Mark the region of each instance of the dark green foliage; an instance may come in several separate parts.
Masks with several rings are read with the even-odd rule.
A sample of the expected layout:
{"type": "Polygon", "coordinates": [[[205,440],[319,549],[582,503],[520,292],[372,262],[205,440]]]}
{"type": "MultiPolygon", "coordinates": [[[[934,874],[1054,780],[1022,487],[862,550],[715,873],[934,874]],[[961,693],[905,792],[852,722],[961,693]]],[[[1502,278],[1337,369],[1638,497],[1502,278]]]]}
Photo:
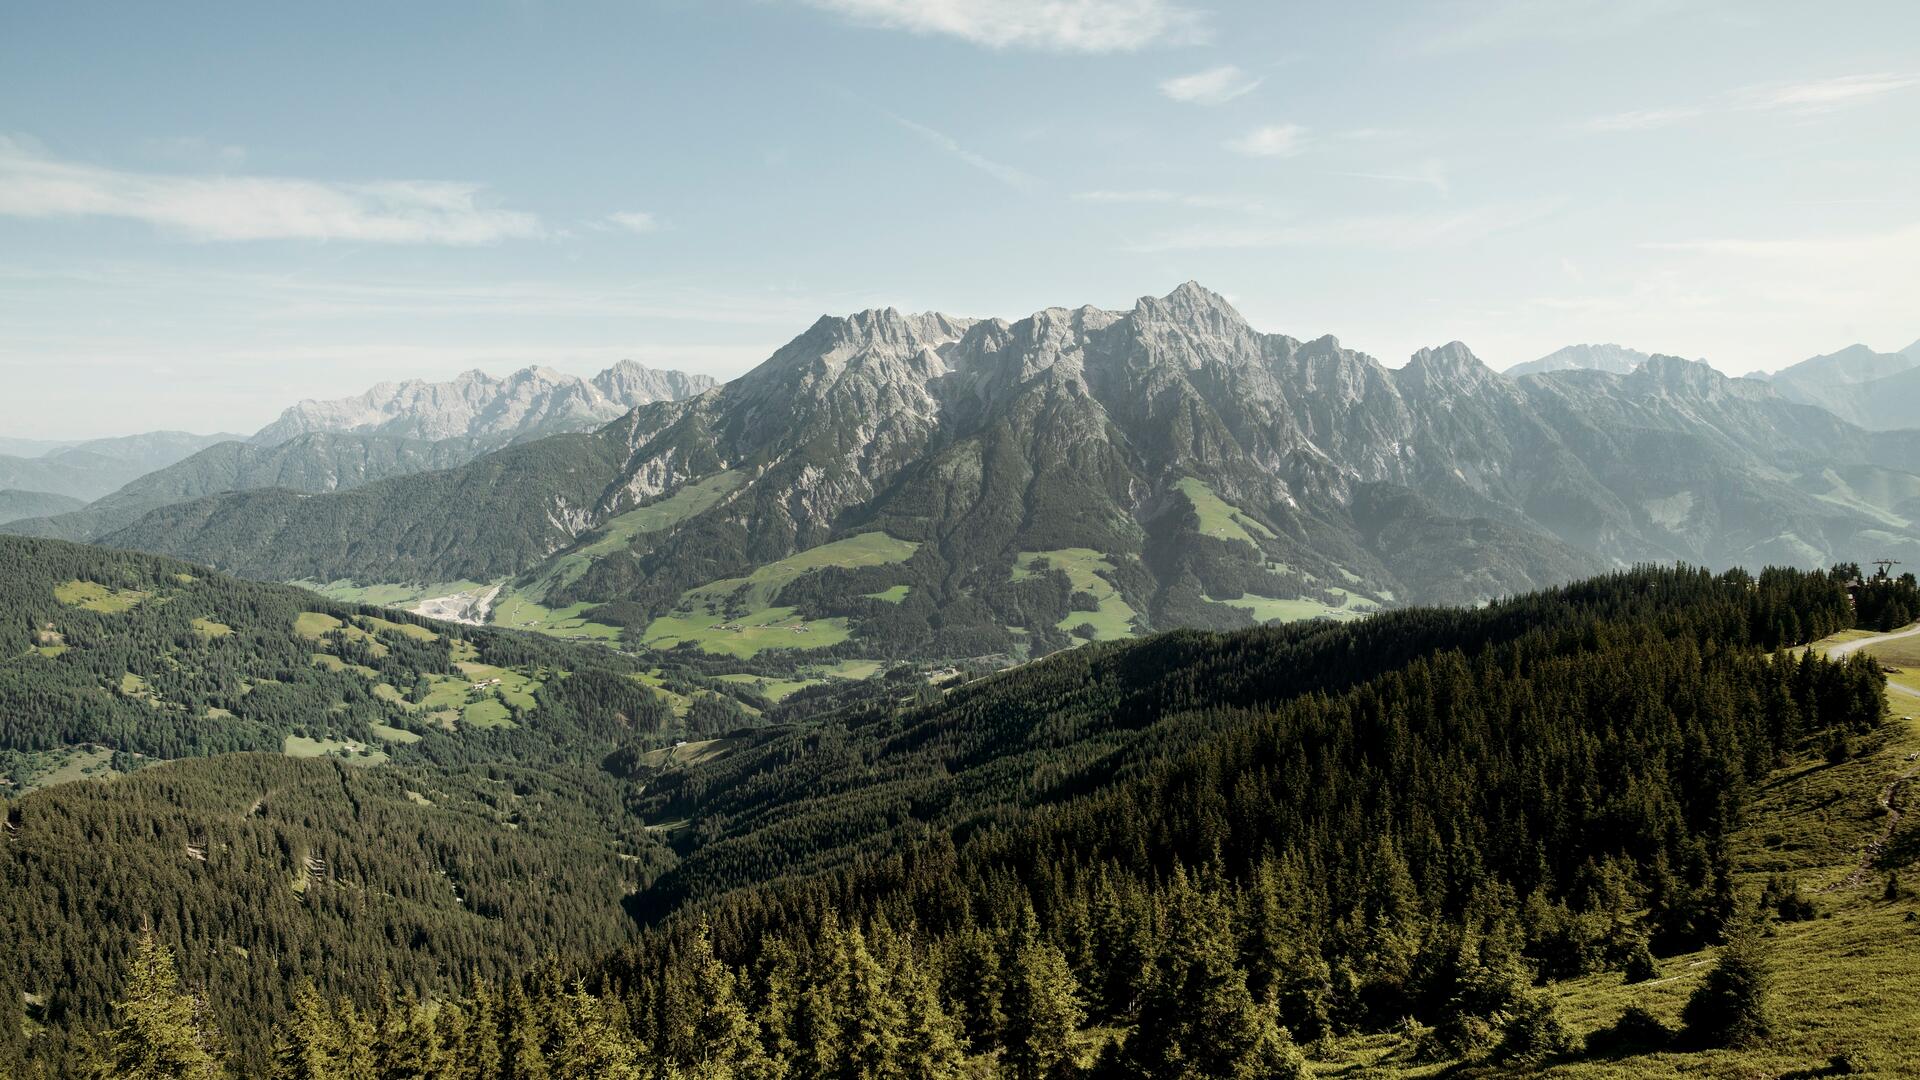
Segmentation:
{"type": "Polygon", "coordinates": [[[1588,1054],[1604,1056],[1621,1056],[1648,1052],[1664,1048],[1672,1043],[1677,1033],[1645,1008],[1636,1005],[1627,1007],[1613,1024],[1589,1033],[1585,1043],[1588,1054]]]}
{"type": "Polygon", "coordinates": [[[1747,920],[1733,930],[1703,982],[1690,997],[1681,1016],[1687,1038],[1698,1045],[1744,1047],[1759,1044],[1770,1034],[1770,971],[1767,945],[1756,922],[1747,920]]]}

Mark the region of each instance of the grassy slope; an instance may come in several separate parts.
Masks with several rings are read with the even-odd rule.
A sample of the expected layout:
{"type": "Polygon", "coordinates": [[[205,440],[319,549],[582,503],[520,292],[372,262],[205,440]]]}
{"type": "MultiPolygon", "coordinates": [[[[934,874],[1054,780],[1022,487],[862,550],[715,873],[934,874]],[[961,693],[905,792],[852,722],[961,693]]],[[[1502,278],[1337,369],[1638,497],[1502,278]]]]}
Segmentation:
{"type": "Polygon", "coordinates": [[[1096,611],[1071,611],[1056,623],[1059,629],[1069,631],[1084,624],[1092,628],[1091,640],[1104,641],[1134,636],[1133,621],[1137,613],[1121,596],[1106,576],[1115,572],[1112,563],[1101,553],[1083,547],[1048,551],[1019,553],[1012,575],[1014,581],[1033,575],[1035,562],[1044,558],[1051,568],[1065,571],[1075,591],[1090,593],[1099,604],[1096,611]]]}
{"type": "MultiPolygon", "coordinates": [[[[1556,1062],[1537,1073],[1581,1080],[1621,1080],[1676,1076],[1756,1078],[1827,1076],[1829,1057],[1851,1051],[1870,1069],[1859,1076],[1920,1077],[1920,891],[1920,876],[1910,868],[1920,854],[1920,723],[1906,715],[1916,704],[1890,692],[1889,722],[1862,743],[1855,758],[1837,766],[1810,759],[1779,770],[1757,795],[1735,852],[1740,888],[1756,894],[1770,873],[1792,873],[1818,905],[1820,917],[1808,922],[1775,924],[1773,938],[1775,1039],[1764,1048],[1660,1053],[1614,1059],[1588,1058],[1556,1062]],[[1867,844],[1887,830],[1888,814],[1881,800],[1894,781],[1909,776],[1892,800],[1903,813],[1881,857],[1866,859],[1867,844]],[[1906,894],[1895,902],[1883,900],[1886,871],[1906,869],[1906,894]],[[1865,863],[1864,881],[1846,882],[1865,863]]],[[[1661,979],[1627,986],[1618,972],[1556,983],[1549,988],[1568,1026],[1579,1036],[1610,1024],[1627,1005],[1642,1005],[1676,1028],[1686,999],[1712,965],[1714,951],[1661,959],[1661,979]]],[[[1408,1065],[1406,1045],[1389,1035],[1342,1043],[1333,1059],[1314,1062],[1316,1075],[1330,1077],[1378,1075],[1420,1077],[1474,1074],[1451,1064],[1408,1065]]],[[[1920,637],[1869,649],[1877,655],[1920,657],[1920,637]]],[[[1828,640],[1836,642],[1867,635],[1850,631],[1828,640]]]]}

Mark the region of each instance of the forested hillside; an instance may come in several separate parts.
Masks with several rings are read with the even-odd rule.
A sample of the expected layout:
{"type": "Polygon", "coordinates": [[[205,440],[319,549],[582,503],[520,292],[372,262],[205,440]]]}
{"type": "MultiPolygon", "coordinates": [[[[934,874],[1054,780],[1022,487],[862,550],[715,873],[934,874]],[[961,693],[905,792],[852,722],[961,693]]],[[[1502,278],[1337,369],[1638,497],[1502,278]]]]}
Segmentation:
{"type": "MultiPolygon", "coordinates": [[[[639,936],[595,965],[571,943],[616,929],[591,917],[567,917],[568,952],[522,977],[489,977],[455,992],[397,951],[367,950],[352,973],[289,961],[269,989],[219,990],[200,1023],[228,1031],[236,1061],[281,1075],[575,1076],[1287,1076],[1371,1033],[1400,1032],[1422,1061],[1520,1065],[1564,1059],[1579,1048],[1554,1001],[1560,982],[1660,970],[1670,956],[1719,947],[1736,960],[1753,932],[1758,891],[1736,856],[1769,774],[1800,762],[1843,762],[1884,741],[1882,672],[1866,655],[1831,661],[1792,646],[1915,604],[1912,579],[1859,582],[1846,567],[1833,573],[1639,570],[1474,609],[1417,609],[1350,624],[1171,636],[1078,650],[929,696],[880,683],[836,712],[756,733],[642,755],[590,755],[602,774],[555,810],[585,820],[622,806],[634,893],[618,902],[639,936]],[[240,998],[273,1021],[276,1042],[229,1004],[240,998]],[[397,991],[363,991],[384,962],[397,991]]],[[[483,783],[425,791],[392,766],[357,783],[406,785],[355,797],[403,811],[416,791],[449,814],[485,798],[483,783]]],[[[147,957],[170,948],[193,986],[211,975],[207,936],[187,933],[165,918],[147,957]]],[[[586,905],[613,882],[583,850],[545,904],[586,905]]],[[[88,813],[84,786],[21,799],[15,853],[38,817],[88,813]]],[[[1689,1012],[1684,1039],[1710,1046],[1748,1037],[1710,1000],[1689,1012]]],[[[35,991],[33,1024],[98,1025],[99,1003],[55,1017],[35,991]]],[[[159,849],[195,841],[148,825],[159,849]]],[[[161,785],[180,765],[144,771],[132,780],[161,785]]],[[[56,1031],[34,1036],[34,1059],[61,1043],[56,1031]]],[[[1766,903],[1785,911],[1798,890],[1782,884],[1766,903]]],[[[361,917],[328,933],[364,935],[361,917]]],[[[134,948],[127,932],[101,958],[134,948]]]]}

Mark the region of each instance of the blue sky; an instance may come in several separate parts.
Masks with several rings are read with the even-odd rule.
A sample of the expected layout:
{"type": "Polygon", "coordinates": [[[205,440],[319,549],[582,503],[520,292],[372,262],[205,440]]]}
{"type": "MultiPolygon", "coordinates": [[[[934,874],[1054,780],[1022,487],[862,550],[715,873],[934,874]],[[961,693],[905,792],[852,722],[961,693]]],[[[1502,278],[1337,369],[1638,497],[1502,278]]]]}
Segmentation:
{"type": "Polygon", "coordinates": [[[1580,341],[1706,357],[1726,371],[1771,369],[1857,341],[1898,350],[1920,332],[1920,4],[1680,0],[1331,4],[1131,0],[682,0],[559,3],[101,4],[76,2],[0,6],[0,435],[73,438],[163,427],[252,431],[296,398],[352,394],[378,380],[544,364],[587,374],[623,357],[729,377],[750,367],[821,314],[881,305],[1016,317],[1048,304],[1121,306],[1192,277],[1228,295],[1261,330],[1339,338],[1396,366],[1415,348],[1459,338],[1498,368],[1580,341]]]}

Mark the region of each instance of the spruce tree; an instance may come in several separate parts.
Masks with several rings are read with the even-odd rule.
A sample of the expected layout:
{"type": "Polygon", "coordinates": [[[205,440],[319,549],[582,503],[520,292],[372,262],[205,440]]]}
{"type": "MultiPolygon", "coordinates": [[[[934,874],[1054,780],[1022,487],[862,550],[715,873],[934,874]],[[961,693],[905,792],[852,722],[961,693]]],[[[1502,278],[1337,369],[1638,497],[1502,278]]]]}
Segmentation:
{"type": "Polygon", "coordinates": [[[1076,1032],[1084,1017],[1078,994],[1078,986],[1061,951],[1042,937],[1033,908],[1026,906],[1012,936],[1006,970],[1004,998],[1005,1021],[1001,1041],[1005,1049],[1005,1062],[1015,1080],[1040,1080],[1051,1075],[1068,1058],[1076,1032]]]}
{"type": "Polygon", "coordinates": [[[1712,1046],[1749,1047],[1764,1041],[1771,1031],[1769,1008],[1771,976],[1767,947],[1755,917],[1744,917],[1732,930],[1713,968],[1689,999],[1681,1015],[1686,1034],[1695,1044],[1712,1046]]]}
{"type": "Polygon", "coordinates": [[[123,1080],[208,1080],[225,1075],[220,1060],[219,1037],[197,999],[181,989],[172,954],[150,931],[143,933],[129,967],[124,998],[114,1005],[120,1021],[107,1037],[104,1064],[105,1075],[123,1080]]]}
{"type": "Polygon", "coordinates": [[[333,1011],[310,978],[303,980],[296,989],[292,1002],[293,1014],[280,1028],[274,1052],[272,1077],[276,1080],[339,1080],[344,1053],[341,1030],[333,1011]]]}

